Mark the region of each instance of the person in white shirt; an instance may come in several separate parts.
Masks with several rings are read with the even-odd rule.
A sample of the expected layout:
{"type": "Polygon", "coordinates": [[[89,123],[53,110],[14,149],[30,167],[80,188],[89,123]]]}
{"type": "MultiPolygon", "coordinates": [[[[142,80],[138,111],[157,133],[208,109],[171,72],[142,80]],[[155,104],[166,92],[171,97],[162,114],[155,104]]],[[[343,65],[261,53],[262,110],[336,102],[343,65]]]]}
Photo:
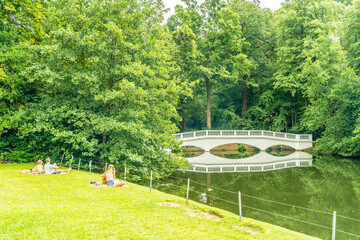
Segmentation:
{"type": "Polygon", "coordinates": [[[45,174],[55,174],[57,170],[51,163],[50,165],[50,160],[51,162],[50,158],[46,158],[46,163],[44,168],[45,174]]]}

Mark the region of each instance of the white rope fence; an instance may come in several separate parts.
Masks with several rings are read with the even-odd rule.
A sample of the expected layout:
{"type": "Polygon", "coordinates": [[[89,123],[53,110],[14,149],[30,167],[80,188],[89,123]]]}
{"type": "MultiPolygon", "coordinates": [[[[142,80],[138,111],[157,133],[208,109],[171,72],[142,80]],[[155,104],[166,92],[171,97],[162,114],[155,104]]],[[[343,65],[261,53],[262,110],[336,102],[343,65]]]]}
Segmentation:
{"type": "MultiPolygon", "coordinates": [[[[245,194],[242,193],[242,195],[247,197],[256,199],[273,203],[277,204],[291,207],[296,208],[302,209],[305,210],[312,211],[324,214],[331,215],[333,214],[331,213],[314,209],[306,208],[307,207],[302,207],[294,205],[284,203],[271,200],[262,198],[249,195],[245,194]]],[[[207,186],[210,187],[212,189],[216,189],[221,191],[228,192],[234,194],[238,194],[238,193],[224,189],[219,188],[212,186],[207,186]]],[[[193,181],[191,182],[194,183],[205,186],[207,185],[200,183],[193,181]]],[[[359,221],[360,221],[360,220],[356,220],[359,221]]],[[[178,179],[180,179],[179,177],[178,179]]]]}
{"type": "MultiPolygon", "coordinates": [[[[242,207],[266,213],[292,220],[304,223],[323,228],[331,230],[352,236],[360,238],[360,235],[358,235],[337,229],[335,228],[336,224],[336,216],[359,222],[360,222],[360,220],[353,218],[340,215],[336,215],[336,213],[331,213],[314,209],[307,208],[275,201],[258,197],[253,196],[241,193],[241,195],[247,197],[276,204],[300,209],[324,214],[329,215],[335,216],[335,218],[333,218],[333,228],[322,225],[302,220],[291,217],[276,213],[257,208],[256,208],[242,204],[242,207]]],[[[194,181],[191,182],[193,183],[207,187],[207,188],[216,189],[220,191],[226,192],[237,195],[238,193],[228,190],[219,188],[201,183],[194,181]]],[[[230,201],[208,194],[206,195],[209,197],[215,199],[235,205],[236,205],[240,204],[230,201]]],[[[170,178],[177,179],[185,181],[187,179],[170,176],[168,177],[170,178]]],[[[190,190],[199,194],[204,194],[200,192],[198,192],[200,191],[190,190]]],[[[334,233],[331,239],[335,239],[334,233]]]]}

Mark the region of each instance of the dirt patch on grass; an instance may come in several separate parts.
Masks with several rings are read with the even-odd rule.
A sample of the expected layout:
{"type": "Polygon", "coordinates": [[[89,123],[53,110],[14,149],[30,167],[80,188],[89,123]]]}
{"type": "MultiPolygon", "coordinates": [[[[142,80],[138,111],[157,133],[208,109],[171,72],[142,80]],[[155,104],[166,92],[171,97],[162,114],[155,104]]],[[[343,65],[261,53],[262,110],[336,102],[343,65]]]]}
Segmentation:
{"type": "Polygon", "coordinates": [[[162,206],[179,207],[185,207],[185,204],[176,203],[172,202],[158,202],[160,203],[157,203],[157,205],[162,206]]]}
{"type": "Polygon", "coordinates": [[[211,219],[217,221],[219,221],[223,218],[220,216],[216,215],[216,214],[201,210],[192,209],[188,207],[187,208],[185,204],[181,204],[172,202],[159,202],[161,203],[157,203],[157,205],[161,206],[180,207],[186,210],[189,216],[194,217],[207,219],[211,219]]]}
{"type": "Polygon", "coordinates": [[[234,228],[236,228],[246,232],[249,232],[251,234],[261,234],[262,232],[262,231],[256,228],[248,226],[234,226],[234,228]]]}
{"type": "Polygon", "coordinates": [[[223,218],[215,214],[204,211],[202,211],[200,212],[203,217],[208,219],[212,219],[218,221],[219,221],[223,218]]]}

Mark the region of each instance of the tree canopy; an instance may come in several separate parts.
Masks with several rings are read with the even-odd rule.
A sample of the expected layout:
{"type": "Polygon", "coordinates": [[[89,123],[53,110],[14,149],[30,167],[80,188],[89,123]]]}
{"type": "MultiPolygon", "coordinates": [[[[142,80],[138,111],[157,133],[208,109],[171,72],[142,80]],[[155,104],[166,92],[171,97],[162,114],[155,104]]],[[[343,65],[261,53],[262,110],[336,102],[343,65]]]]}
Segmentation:
{"type": "Polygon", "coordinates": [[[360,102],[359,97],[360,1],[304,0],[286,1],[280,9],[274,12],[260,7],[258,1],[232,0],[206,0],[202,5],[192,0],[184,0],[185,6],[178,5],[174,14],[164,23],[163,14],[166,10],[161,0],[64,0],[20,1],[0,1],[1,20],[0,29],[0,136],[1,158],[13,161],[29,161],[47,156],[55,158],[75,156],[125,165],[141,175],[147,175],[151,169],[157,169],[161,175],[183,166],[186,162],[174,154],[167,154],[165,149],[177,150],[180,143],[170,135],[175,132],[208,129],[258,129],[313,134],[316,141],[315,150],[325,153],[352,156],[360,156],[360,102]]]}

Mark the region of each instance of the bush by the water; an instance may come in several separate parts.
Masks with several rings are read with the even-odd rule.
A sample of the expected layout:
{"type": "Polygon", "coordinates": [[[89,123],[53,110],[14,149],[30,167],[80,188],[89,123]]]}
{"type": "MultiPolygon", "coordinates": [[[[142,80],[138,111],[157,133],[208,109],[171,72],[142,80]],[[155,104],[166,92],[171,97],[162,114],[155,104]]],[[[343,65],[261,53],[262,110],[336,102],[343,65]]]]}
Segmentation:
{"type": "Polygon", "coordinates": [[[245,145],[241,144],[239,145],[238,145],[237,149],[240,155],[241,154],[245,154],[247,151],[247,147],[245,145]]]}

